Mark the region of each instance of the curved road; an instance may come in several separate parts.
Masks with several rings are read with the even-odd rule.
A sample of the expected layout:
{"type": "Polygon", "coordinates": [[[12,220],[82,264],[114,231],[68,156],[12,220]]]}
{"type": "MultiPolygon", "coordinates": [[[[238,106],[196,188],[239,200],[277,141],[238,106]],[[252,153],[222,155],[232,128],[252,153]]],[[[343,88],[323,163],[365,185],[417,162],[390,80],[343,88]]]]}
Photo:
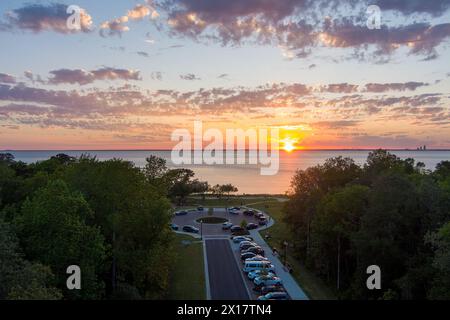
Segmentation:
{"type": "Polygon", "coordinates": [[[229,240],[225,239],[205,239],[206,250],[210,288],[211,299],[216,300],[250,300],[249,296],[242,277],[243,277],[232,251],[229,240]]]}

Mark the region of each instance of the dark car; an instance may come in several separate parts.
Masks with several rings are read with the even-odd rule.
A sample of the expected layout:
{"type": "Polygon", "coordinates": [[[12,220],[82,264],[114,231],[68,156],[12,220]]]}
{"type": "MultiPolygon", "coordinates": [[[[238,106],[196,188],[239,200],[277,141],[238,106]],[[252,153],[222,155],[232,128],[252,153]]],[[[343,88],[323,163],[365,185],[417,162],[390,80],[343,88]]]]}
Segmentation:
{"type": "Polygon", "coordinates": [[[179,229],[178,225],[177,225],[173,223],[169,224],[169,225],[172,230],[178,230],[179,229]]]}
{"type": "Polygon", "coordinates": [[[175,214],[177,216],[187,215],[188,213],[187,211],[183,210],[179,211],[176,211],[175,214]]]}
{"type": "Polygon", "coordinates": [[[195,227],[188,225],[187,225],[183,227],[183,231],[191,233],[199,233],[199,229],[195,227]]]}
{"type": "Polygon", "coordinates": [[[256,247],[256,244],[252,243],[244,243],[246,244],[241,244],[240,246],[240,250],[243,251],[247,250],[252,247],[256,247]]]}
{"type": "Polygon", "coordinates": [[[248,223],[246,227],[247,230],[250,230],[258,228],[258,225],[254,223],[248,223]]]}
{"type": "Polygon", "coordinates": [[[263,219],[260,219],[258,223],[260,224],[258,225],[266,225],[268,222],[266,218],[261,218],[263,219]]]}
{"type": "Polygon", "coordinates": [[[260,292],[261,295],[264,295],[271,292],[284,292],[285,290],[283,286],[279,285],[271,285],[269,286],[257,286],[253,289],[256,289],[254,290],[260,292]]]}
{"type": "Polygon", "coordinates": [[[204,207],[200,206],[198,208],[197,206],[197,211],[204,211],[204,207]]]}
{"type": "Polygon", "coordinates": [[[231,232],[239,232],[244,230],[241,226],[235,225],[230,228],[231,232]]]}
{"type": "Polygon", "coordinates": [[[243,251],[242,252],[242,253],[246,253],[249,252],[254,253],[258,255],[264,256],[265,255],[265,251],[261,247],[257,247],[253,246],[243,251]]]}
{"type": "Polygon", "coordinates": [[[243,212],[244,216],[245,215],[251,216],[255,213],[251,210],[246,210],[244,211],[243,212]]]}
{"type": "Polygon", "coordinates": [[[252,258],[256,256],[256,254],[249,252],[241,254],[241,260],[244,261],[247,259],[252,258]]]}
{"type": "Polygon", "coordinates": [[[257,212],[253,214],[255,215],[254,216],[259,219],[265,216],[264,215],[262,212],[257,212]]]}

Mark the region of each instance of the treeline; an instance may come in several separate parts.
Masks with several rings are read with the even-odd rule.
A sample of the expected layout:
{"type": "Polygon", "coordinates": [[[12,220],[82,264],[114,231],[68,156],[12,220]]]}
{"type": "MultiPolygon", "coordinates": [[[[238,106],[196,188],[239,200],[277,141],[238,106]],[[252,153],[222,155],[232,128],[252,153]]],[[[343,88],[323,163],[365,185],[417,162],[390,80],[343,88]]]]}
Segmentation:
{"type": "Polygon", "coordinates": [[[293,241],[296,256],[331,286],[335,288],[340,299],[450,299],[450,161],[441,161],[432,172],[424,169],[424,164],[410,159],[402,160],[382,149],[370,153],[365,164],[360,168],[352,159],[340,157],[329,159],[322,165],[297,171],[291,182],[291,194],[285,208],[285,220],[292,229],[293,241]],[[366,286],[366,268],[371,265],[378,265],[381,269],[381,290],[368,290],[366,286]]]}
{"type": "Polygon", "coordinates": [[[102,161],[87,155],[75,158],[60,154],[45,161],[29,164],[14,160],[12,154],[0,154],[0,299],[158,299],[166,297],[170,278],[173,236],[168,226],[170,219],[170,198],[178,201],[194,190],[199,183],[190,169],[168,169],[164,160],[152,156],[148,158],[145,168],[139,168],[130,162],[117,159],[102,161]],[[66,270],[69,265],[78,265],[81,269],[81,290],[68,290],[66,286],[67,277],[66,270]]]}

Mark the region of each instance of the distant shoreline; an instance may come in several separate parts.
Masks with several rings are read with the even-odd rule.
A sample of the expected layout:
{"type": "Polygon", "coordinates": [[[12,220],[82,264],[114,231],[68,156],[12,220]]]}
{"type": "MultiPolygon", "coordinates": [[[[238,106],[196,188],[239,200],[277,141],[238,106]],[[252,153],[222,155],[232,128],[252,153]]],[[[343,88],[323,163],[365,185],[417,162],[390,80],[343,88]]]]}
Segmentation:
{"type": "MultiPolygon", "coordinates": [[[[22,149],[16,150],[8,149],[4,149],[0,151],[1,152],[78,152],[82,151],[91,152],[130,152],[137,151],[135,152],[152,151],[164,151],[168,152],[173,150],[169,149],[22,149]]],[[[389,149],[381,148],[375,148],[371,149],[305,149],[295,150],[291,152],[314,151],[372,151],[376,150],[381,149],[389,151],[418,151],[422,152],[435,151],[450,151],[450,149],[429,149],[423,150],[403,148],[404,149],[399,149],[387,148],[389,149]]],[[[241,151],[241,149],[236,149],[233,151],[241,151]]],[[[250,151],[253,149],[245,149],[245,151],[250,151]]],[[[196,149],[191,150],[196,152],[196,149]]],[[[279,150],[285,152],[285,151],[281,149],[279,150]]],[[[221,151],[226,151],[225,149],[221,151]]]]}

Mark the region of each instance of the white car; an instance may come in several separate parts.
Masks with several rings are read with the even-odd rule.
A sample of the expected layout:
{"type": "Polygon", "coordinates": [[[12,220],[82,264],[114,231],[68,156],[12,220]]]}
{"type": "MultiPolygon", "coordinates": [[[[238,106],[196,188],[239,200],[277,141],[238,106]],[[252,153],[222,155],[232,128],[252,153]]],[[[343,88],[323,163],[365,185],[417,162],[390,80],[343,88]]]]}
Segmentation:
{"type": "Polygon", "coordinates": [[[272,277],[273,277],[277,276],[272,272],[268,272],[264,270],[256,270],[249,272],[248,275],[247,275],[250,280],[256,279],[254,278],[265,275],[272,277]]]}
{"type": "Polygon", "coordinates": [[[222,225],[222,229],[224,230],[228,230],[234,225],[230,222],[224,222],[222,225]]]}
{"type": "Polygon", "coordinates": [[[257,255],[251,258],[246,259],[244,262],[244,263],[248,261],[248,262],[253,261],[269,261],[269,259],[265,257],[260,255],[257,255]]]}
{"type": "Polygon", "coordinates": [[[282,281],[279,277],[273,276],[259,276],[254,279],[254,284],[257,286],[280,285],[282,285],[282,281]]]}
{"type": "Polygon", "coordinates": [[[244,241],[249,241],[249,242],[253,240],[249,238],[244,236],[235,236],[237,237],[233,237],[233,242],[236,243],[240,243],[244,241]]]}

